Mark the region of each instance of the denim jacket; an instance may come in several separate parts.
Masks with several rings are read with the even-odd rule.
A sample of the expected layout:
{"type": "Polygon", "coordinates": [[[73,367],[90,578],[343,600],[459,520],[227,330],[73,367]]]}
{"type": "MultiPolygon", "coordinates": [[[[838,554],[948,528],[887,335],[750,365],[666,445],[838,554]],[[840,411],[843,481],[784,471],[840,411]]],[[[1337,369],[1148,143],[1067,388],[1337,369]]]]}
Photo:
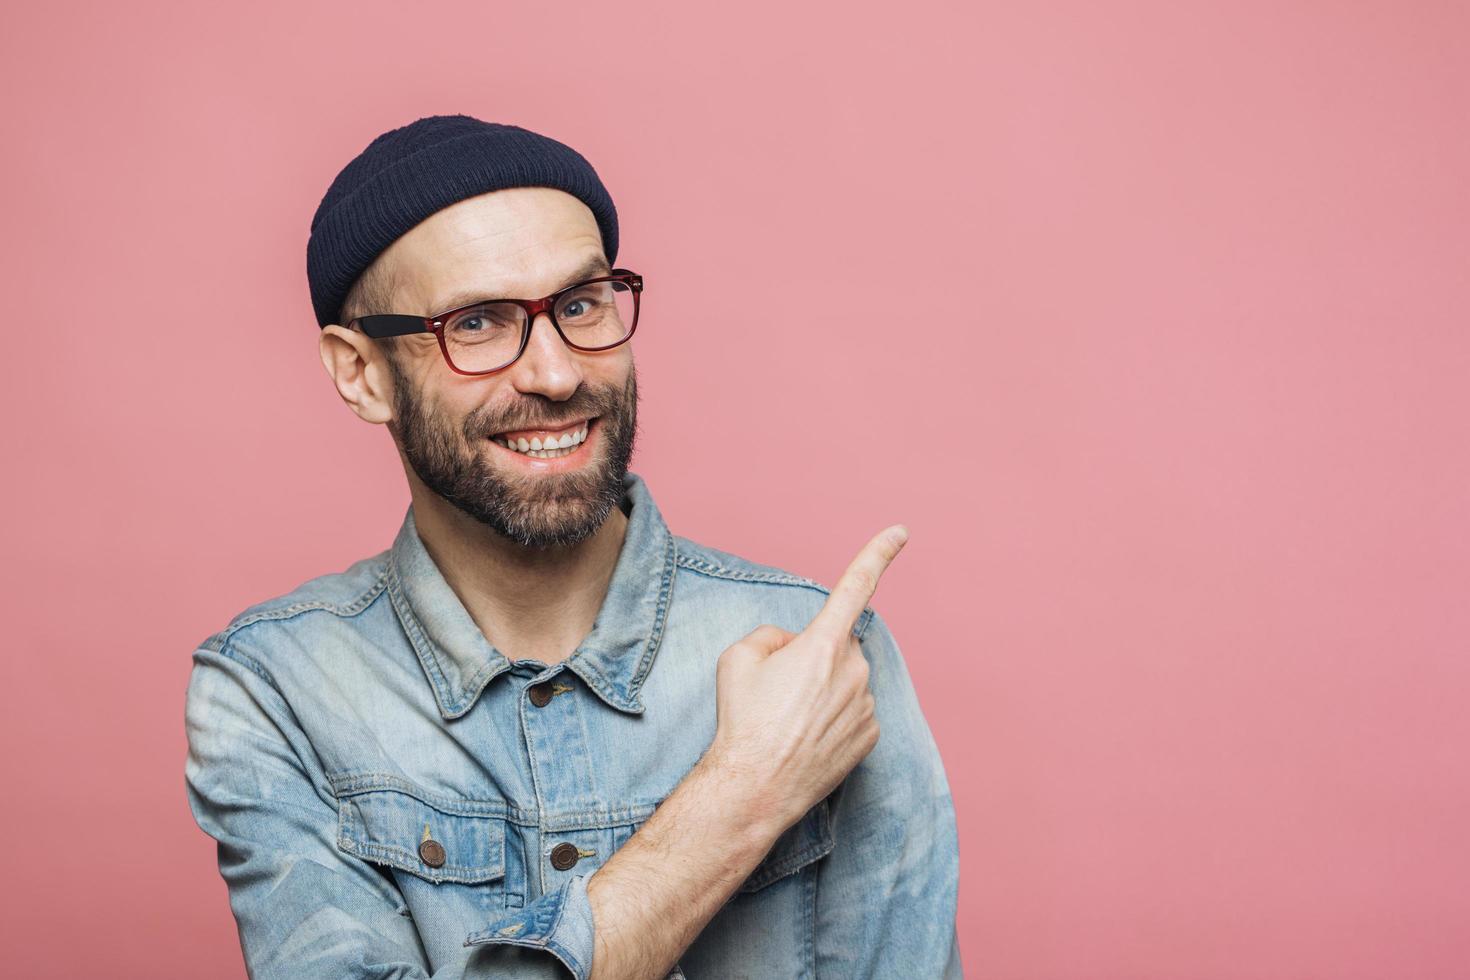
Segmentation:
{"type": "MultiPolygon", "coordinates": [[[[249,974],[252,978],[588,978],[594,954],[594,924],[586,880],[635,833],[699,759],[716,735],[716,658],[762,622],[802,631],[828,597],[818,583],[671,535],[641,476],[628,472],[622,505],[630,524],[594,628],[571,657],[558,664],[509,659],[488,641],[442,576],[418,536],[411,506],[390,549],[245,610],[195,651],[186,699],[186,788],[195,821],[214,840],[249,974]]],[[[869,664],[881,739],[838,787],[788,829],[676,963],[670,978],[959,978],[957,825],[945,772],[895,639],[870,606],[854,626],[869,664]]]]}

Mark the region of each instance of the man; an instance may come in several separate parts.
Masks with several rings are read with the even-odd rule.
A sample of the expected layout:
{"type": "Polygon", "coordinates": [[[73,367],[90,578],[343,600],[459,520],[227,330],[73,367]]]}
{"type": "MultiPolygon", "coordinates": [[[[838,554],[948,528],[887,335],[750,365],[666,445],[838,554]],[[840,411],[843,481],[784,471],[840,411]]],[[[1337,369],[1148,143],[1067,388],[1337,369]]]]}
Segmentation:
{"type": "Polygon", "coordinates": [[[431,116],[378,137],[339,174],[317,210],[307,252],[323,364],[345,403],[365,421],[386,424],[403,462],[412,500],[391,549],[246,610],[196,650],[186,704],[188,798],[197,823],[214,839],[251,977],[922,978],[961,976],[955,925],[959,847],[947,778],[894,638],[867,602],[908,533],[899,525],[875,535],[834,589],[671,534],[642,478],[630,471],[638,395],[631,344],[644,286],[638,273],[616,268],[617,212],[591,165],[567,146],[532,132],[461,116],[431,116]]]}

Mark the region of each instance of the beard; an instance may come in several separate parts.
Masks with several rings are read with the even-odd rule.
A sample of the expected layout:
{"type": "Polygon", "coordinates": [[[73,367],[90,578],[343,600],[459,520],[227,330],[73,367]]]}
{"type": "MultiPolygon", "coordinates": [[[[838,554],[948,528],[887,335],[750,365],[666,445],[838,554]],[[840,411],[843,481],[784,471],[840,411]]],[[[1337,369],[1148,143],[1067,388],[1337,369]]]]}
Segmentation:
{"type": "Polygon", "coordinates": [[[561,419],[599,416],[599,457],[585,461],[573,472],[525,477],[497,470],[485,457],[501,451],[488,445],[490,434],[521,425],[492,417],[483,409],[470,413],[458,426],[425,403],[391,355],[387,359],[394,386],[394,419],[386,423],[408,463],[424,485],[463,513],[524,548],[538,550],[570,546],[588,539],[599,529],[625,492],[624,481],[636,438],[638,397],[635,368],[631,365],[625,388],[581,389],[567,402],[547,402],[540,418],[556,413],[561,419]]]}

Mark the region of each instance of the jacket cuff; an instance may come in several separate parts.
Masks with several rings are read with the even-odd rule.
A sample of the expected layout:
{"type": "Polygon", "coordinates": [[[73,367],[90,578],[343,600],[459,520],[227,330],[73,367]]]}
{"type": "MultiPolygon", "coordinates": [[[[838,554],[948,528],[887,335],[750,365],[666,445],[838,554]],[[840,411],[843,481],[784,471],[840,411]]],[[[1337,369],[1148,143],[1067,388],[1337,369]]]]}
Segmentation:
{"type": "Polygon", "coordinates": [[[562,962],[576,980],[589,980],[594,950],[594,934],[592,910],[587,892],[587,875],[575,875],[558,888],[542,896],[531,904],[498,921],[485,930],[469,935],[463,944],[467,947],[496,944],[545,949],[562,962]]]}

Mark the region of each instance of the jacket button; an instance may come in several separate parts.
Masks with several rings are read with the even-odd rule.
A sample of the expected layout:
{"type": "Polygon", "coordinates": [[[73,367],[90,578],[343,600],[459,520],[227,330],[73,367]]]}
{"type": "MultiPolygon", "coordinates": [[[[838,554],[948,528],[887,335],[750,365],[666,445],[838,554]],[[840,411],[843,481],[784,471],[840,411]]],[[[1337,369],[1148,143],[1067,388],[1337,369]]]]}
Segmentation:
{"type": "Polygon", "coordinates": [[[568,870],[576,864],[579,858],[578,848],[574,844],[567,842],[562,842],[554,847],[550,853],[551,865],[558,870],[568,870]]]}
{"type": "Polygon", "coordinates": [[[529,696],[532,703],[538,707],[542,707],[551,701],[553,696],[551,683],[546,681],[533,685],[529,689],[529,696]]]}
{"type": "Polygon", "coordinates": [[[419,845],[418,852],[424,863],[431,867],[437,868],[443,866],[446,860],[446,853],[444,848],[438,841],[431,839],[425,839],[419,845]]]}

